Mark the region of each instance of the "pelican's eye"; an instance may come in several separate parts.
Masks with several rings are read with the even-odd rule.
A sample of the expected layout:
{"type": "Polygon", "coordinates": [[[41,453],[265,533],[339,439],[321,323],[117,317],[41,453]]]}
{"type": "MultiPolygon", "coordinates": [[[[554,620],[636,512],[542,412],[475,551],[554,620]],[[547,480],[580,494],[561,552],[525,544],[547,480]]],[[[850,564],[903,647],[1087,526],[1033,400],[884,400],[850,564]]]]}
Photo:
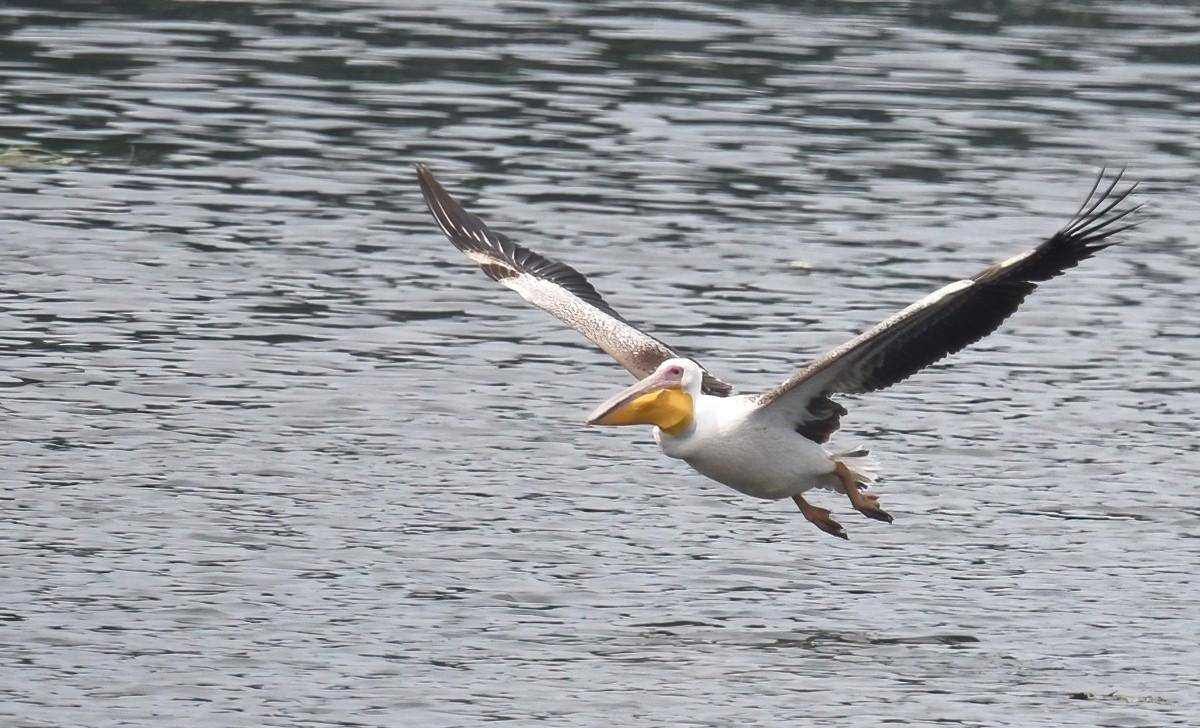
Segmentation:
{"type": "Polygon", "coordinates": [[[669,368],[667,371],[668,376],[674,377],[678,377],[682,376],[683,372],[682,367],[676,365],[669,368]]]}

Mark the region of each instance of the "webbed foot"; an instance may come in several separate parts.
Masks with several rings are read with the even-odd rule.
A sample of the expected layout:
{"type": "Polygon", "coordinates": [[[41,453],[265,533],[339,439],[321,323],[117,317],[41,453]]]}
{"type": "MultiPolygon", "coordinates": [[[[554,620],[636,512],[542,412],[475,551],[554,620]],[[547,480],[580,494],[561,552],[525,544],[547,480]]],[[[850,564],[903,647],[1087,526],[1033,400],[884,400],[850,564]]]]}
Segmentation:
{"type": "Polygon", "coordinates": [[[829,510],[810,504],[800,495],[793,496],[793,498],[805,518],[821,530],[834,536],[848,540],[848,536],[841,525],[833,519],[829,510]]]}
{"type": "Polygon", "coordinates": [[[835,470],[854,508],[867,517],[887,523],[893,523],[893,517],[879,506],[879,497],[874,494],[864,492],[854,475],[845,464],[838,461],[835,465],[835,470]]]}

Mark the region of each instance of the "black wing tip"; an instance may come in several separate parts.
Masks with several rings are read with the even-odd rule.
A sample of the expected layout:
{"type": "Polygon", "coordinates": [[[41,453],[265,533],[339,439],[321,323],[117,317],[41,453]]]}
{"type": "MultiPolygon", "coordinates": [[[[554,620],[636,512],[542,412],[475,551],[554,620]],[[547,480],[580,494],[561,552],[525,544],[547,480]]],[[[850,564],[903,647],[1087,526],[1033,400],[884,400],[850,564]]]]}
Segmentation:
{"type": "Polygon", "coordinates": [[[1110,176],[1108,168],[1102,168],[1097,176],[1083,202],[1067,223],[1043,244],[1019,258],[1014,265],[998,264],[987,272],[1017,280],[1043,282],[1054,278],[1088,258],[1118,242],[1117,235],[1137,227],[1140,222],[1130,217],[1144,208],[1144,203],[1124,205],[1140,186],[1138,181],[1127,182],[1125,186],[1120,186],[1126,179],[1126,169],[1122,168],[1110,176]]]}
{"type": "Polygon", "coordinates": [[[428,166],[418,161],[415,167],[422,194],[428,210],[446,237],[455,247],[464,252],[475,252],[494,253],[496,246],[492,241],[501,237],[492,233],[479,219],[467,212],[463,205],[440,184],[428,166]]]}
{"type": "Polygon", "coordinates": [[[437,215],[437,211],[433,209],[432,204],[434,198],[446,199],[447,198],[454,200],[440,183],[427,165],[421,162],[416,162],[415,168],[419,184],[426,202],[430,207],[431,212],[437,215]]]}
{"type": "Polygon", "coordinates": [[[429,167],[424,162],[416,162],[414,166],[417,176],[419,182],[423,188],[437,184],[436,178],[429,167]]]}
{"type": "Polygon", "coordinates": [[[1105,183],[1109,168],[1102,168],[1080,207],[1059,233],[1066,242],[1095,251],[1111,245],[1116,241],[1106,241],[1117,233],[1126,231],[1137,225],[1136,221],[1119,227],[1115,224],[1144,209],[1145,202],[1123,209],[1118,209],[1140,188],[1140,180],[1134,180],[1122,189],[1117,188],[1126,177],[1127,168],[1122,167],[1105,183]]]}

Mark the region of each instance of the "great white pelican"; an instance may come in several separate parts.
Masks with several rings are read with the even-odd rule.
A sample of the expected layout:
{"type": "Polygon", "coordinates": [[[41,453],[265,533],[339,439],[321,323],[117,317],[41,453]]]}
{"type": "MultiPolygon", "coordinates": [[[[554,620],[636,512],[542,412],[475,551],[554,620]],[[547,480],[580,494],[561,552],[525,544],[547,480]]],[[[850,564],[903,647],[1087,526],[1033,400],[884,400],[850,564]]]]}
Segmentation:
{"type": "Polygon", "coordinates": [[[868,489],[875,477],[865,450],[835,451],[825,445],[847,411],[833,395],[866,393],[888,387],[993,332],[1035,288],[1114,243],[1114,236],[1134,226],[1125,219],[1141,206],[1122,205],[1138,184],[1119,189],[1122,172],[1106,181],[1102,170],[1081,207],[1060,230],[1039,245],[990,266],[971,277],[949,283],[813,361],[779,385],[759,394],[734,394],[731,385],[630,322],[609,306],[589,281],[574,268],[541,255],[492,230],[455,200],[421,163],[416,168],[423,196],[436,222],[451,243],[479,265],[488,276],[580,332],[640,380],[605,401],[588,416],[587,424],[607,426],[648,425],[665,455],[683,460],[699,473],[750,496],[765,499],[793,498],[804,517],[824,532],[847,539],[845,531],[828,510],[807,502],[804,493],[817,486],[846,495],[855,509],[870,518],[891,523],[892,518],[868,489]]]}

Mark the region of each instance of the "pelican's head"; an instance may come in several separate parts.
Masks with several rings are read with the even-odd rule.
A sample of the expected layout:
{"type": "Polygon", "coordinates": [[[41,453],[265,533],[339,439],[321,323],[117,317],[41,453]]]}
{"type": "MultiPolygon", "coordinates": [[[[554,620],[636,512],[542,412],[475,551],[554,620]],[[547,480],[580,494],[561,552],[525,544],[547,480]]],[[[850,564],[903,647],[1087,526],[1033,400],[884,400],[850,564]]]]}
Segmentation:
{"type": "Polygon", "coordinates": [[[653,424],[671,435],[678,435],[692,423],[695,397],[699,396],[704,370],[693,360],[681,358],[673,358],[662,362],[652,374],[601,404],[588,418],[587,424],[612,426],[653,424]]]}

